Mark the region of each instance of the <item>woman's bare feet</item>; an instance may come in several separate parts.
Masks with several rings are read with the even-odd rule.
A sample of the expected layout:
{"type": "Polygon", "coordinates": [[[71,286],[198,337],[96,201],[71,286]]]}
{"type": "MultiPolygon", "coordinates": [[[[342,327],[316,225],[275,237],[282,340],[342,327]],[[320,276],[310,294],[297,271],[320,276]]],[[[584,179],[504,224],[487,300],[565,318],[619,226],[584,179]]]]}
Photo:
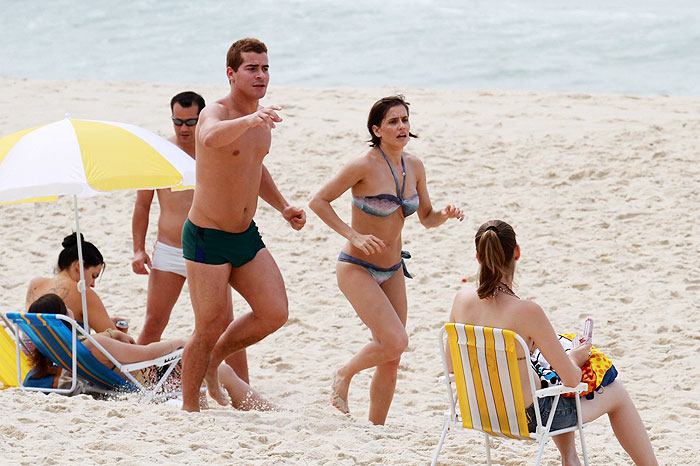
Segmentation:
{"type": "Polygon", "coordinates": [[[226,390],[224,390],[219,381],[218,372],[217,368],[212,369],[208,369],[205,376],[205,380],[209,394],[216,402],[222,406],[229,406],[231,402],[227,393],[226,390]]]}
{"type": "Polygon", "coordinates": [[[250,410],[265,411],[280,411],[280,408],[270,402],[264,398],[250,387],[242,400],[237,400],[232,397],[232,406],[236,409],[246,411],[250,410]]]}
{"type": "Polygon", "coordinates": [[[350,381],[349,378],[342,376],[339,369],[334,372],[332,380],[332,386],[331,401],[332,405],[345,414],[349,414],[348,404],[347,400],[350,381]]]}

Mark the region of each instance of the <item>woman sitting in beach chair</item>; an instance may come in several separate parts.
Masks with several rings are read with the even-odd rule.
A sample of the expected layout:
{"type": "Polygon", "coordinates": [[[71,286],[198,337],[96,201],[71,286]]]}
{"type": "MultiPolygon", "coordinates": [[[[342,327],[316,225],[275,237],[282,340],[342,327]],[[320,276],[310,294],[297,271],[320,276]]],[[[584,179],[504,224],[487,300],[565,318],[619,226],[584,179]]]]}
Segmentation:
{"type": "MultiPolygon", "coordinates": [[[[67,306],[75,315],[75,320],[82,325],[84,321],[81,296],[77,285],[80,279],[76,233],[65,237],[62,243],[63,249],[59,254],[57,266],[58,274],[54,277],[36,277],[30,281],[26,297],[25,310],[39,297],[47,293],[55,293],[60,296],[67,306]]],[[[95,282],[102,272],[105,266],[102,254],[92,243],[85,241],[81,233],[82,250],[89,324],[91,328],[97,332],[101,332],[110,329],[116,329],[115,323],[118,318],[110,318],[100,298],[94,290],[95,282]]],[[[132,342],[131,337],[127,338],[132,342]]]]}
{"type": "MultiPolygon", "coordinates": [[[[509,224],[499,220],[492,220],[480,226],[475,237],[477,259],[480,265],[477,290],[463,289],[456,295],[450,317],[451,322],[506,329],[514,331],[524,339],[530,349],[529,362],[534,366],[542,364],[542,354],[554,370],[563,384],[567,386],[576,386],[582,379],[582,367],[588,361],[591,348],[590,340],[566,353],[548,318],[540,306],[531,301],[522,300],[511,290],[516,261],[520,258],[520,249],[516,242],[515,232],[509,224]]],[[[621,445],[636,464],[658,465],[648,436],[638,412],[622,383],[615,379],[591,397],[581,397],[582,418],[584,423],[590,422],[607,413],[614,432],[621,445]]],[[[555,411],[552,429],[564,428],[576,424],[577,417],[575,398],[561,398],[555,411]]],[[[562,456],[562,465],[580,465],[574,441],[574,431],[552,437],[562,456]]],[[[539,409],[543,419],[548,419],[551,402],[551,397],[539,399],[539,409]]],[[[526,355],[522,355],[520,373],[528,373],[526,355]]],[[[527,399],[528,417],[534,416],[533,399],[527,399]]],[[[523,393],[530,393],[529,389],[523,389],[523,393]]]]}
{"type": "MultiPolygon", "coordinates": [[[[152,360],[170,353],[185,346],[187,339],[173,339],[143,345],[133,344],[125,333],[110,329],[90,336],[121,364],[127,364],[152,360]]],[[[263,411],[277,409],[274,405],[266,400],[237,375],[228,365],[222,363],[219,367],[219,379],[229,395],[232,406],[237,409],[244,410],[254,409],[263,411]]],[[[46,387],[46,377],[57,374],[59,370],[41,353],[35,348],[31,355],[32,368],[24,385],[46,387]]],[[[73,314],[58,295],[50,293],[40,297],[30,305],[28,312],[40,314],[60,314],[73,318],[73,314]]],[[[114,368],[112,362],[88,340],[82,334],[77,337],[97,360],[109,368],[114,368]]],[[[150,366],[134,376],[142,383],[148,384],[152,375],[150,366]]],[[[180,371],[178,367],[166,382],[171,386],[180,386],[180,371]]],[[[71,377],[63,374],[57,388],[69,387],[71,377]]],[[[180,391],[178,387],[175,391],[180,391]]]]}

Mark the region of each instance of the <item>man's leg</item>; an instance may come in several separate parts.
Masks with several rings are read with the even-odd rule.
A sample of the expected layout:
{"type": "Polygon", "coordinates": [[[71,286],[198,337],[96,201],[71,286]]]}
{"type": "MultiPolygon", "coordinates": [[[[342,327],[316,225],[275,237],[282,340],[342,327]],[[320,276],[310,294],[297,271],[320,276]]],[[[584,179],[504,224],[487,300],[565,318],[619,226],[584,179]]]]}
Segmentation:
{"type": "MultiPolygon", "coordinates": [[[[231,367],[240,379],[249,384],[249,377],[247,359],[247,355],[245,349],[236,352],[225,358],[226,364],[231,367]]],[[[229,288],[229,309],[228,314],[231,321],[233,321],[233,310],[231,292],[231,288],[229,288]]]]}
{"type": "Polygon", "coordinates": [[[185,281],[183,276],[170,272],[155,269],[151,269],[149,274],[146,316],[143,328],[137,340],[137,344],[144,345],[154,342],[160,341],[161,336],[168,323],[172,309],[176,303],[185,281]]]}
{"type": "Polygon", "coordinates": [[[240,267],[233,267],[230,274],[230,284],[250,305],[252,312],[240,316],[233,321],[219,339],[211,354],[206,380],[213,383],[216,379],[216,372],[219,364],[230,355],[259,341],[282,326],[287,321],[288,313],[288,304],[282,276],[273,258],[267,249],[261,249],[257,254],[254,259],[240,267]]]}
{"type": "MultiPolygon", "coordinates": [[[[189,282],[189,290],[195,316],[195,330],[184,350],[183,357],[182,387],[183,391],[183,410],[190,411],[199,411],[199,390],[207,369],[211,353],[229,320],[227,311],[230,292],[228,282],[231,268],[231,264],[213,265],[205,264],[186,260],[187,273],[189,282]]],[[[221,397],[221,393],[217,377],[215,385],[208,385],[208,389],[219,404],[227,404],[226,400],[221,397]]]]}

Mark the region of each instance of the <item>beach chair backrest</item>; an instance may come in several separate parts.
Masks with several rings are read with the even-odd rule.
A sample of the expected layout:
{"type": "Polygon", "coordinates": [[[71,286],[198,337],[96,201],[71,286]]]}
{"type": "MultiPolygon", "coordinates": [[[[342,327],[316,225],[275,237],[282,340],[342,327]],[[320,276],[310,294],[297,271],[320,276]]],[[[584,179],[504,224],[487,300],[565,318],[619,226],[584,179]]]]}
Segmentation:
{"type": "MultiPolygon", "coordinates": [[[[18,387],[17,372],[17,358],[16,345],[13,337],[6,331],[4,327],[0,326],[0,388],[14,387],[18,387]]],[[[24,377],[30,370],[28,358],[24,353],[20,353],[21,376],[24,377]]]]}
{"type": "Polygon", "coordinates": [[[477,430],[493,435],[521,439],[532,439],[528,429],[521,383],[521,376],[529,377],[529,374],[520,374],[516,350],[519,344],[527,356],[527,347],[520,336],[509,330],[455,323],[447,323],[445,327],[453,365],[456,390],[463,427],[477,430]]]}
{"type": "MultiPolygon", "coordinates": [[[[67,324],[70,319],[54,314],[8,313],[7,317],[15,323],[27,336],[41,353],[64,370],[71,371],[72,361],[72,355],[71,350],[73,345],[72,330],[67,324]]],[[[94,357],[90,350],[84,346],[80,340],[76,340],[77,362],[77,375],[82,378],[98,386],[113,389],[134,390],[133,385],[120,375],[107,367],[94,357]]]]}

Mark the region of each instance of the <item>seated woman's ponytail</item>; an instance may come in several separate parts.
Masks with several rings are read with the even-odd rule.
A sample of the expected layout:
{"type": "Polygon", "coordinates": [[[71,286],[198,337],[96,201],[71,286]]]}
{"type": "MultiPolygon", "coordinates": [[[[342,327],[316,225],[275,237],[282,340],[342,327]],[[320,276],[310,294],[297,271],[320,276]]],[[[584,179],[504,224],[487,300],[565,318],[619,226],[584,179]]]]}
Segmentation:
{"type": "Polygon", "coordinates": [[[476,233],[475,240],[477,255],[480,265],[478,281],[479,285],[477,291],[479,298],[483,299],[493,296],[497,287],[507,272],[513,258],[514,251],[517,244],[514,230],[510,225],[500,220],[492,220],[483,224],[476,233]]]}

